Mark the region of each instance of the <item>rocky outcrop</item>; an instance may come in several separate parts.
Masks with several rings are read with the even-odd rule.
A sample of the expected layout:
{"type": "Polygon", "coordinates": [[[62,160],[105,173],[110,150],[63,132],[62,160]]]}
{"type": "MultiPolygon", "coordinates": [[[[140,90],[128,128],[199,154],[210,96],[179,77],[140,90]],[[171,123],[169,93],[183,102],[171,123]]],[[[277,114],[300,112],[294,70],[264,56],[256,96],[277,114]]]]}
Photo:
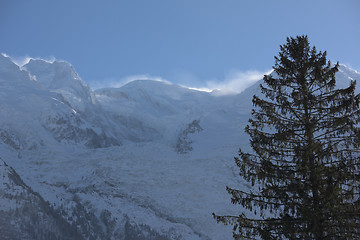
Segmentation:
{"type": "Polygon", "coordinates": [[[192,145],[192,141],[190,135],[203,130],[200,125],[200,120],[193,120],[192,122],[187,125],[186,129],[185,129],[181,132],[179,136],[175,147],[177,152],[182,154],[187,153],[193,150],[192,145]]]}

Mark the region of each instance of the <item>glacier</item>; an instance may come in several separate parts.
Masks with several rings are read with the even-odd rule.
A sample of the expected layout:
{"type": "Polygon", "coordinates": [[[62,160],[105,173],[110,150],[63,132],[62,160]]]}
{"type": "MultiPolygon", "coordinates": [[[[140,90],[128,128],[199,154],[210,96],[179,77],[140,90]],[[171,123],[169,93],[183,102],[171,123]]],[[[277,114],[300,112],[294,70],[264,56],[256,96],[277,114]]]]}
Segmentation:
{"type": "MultiPolygon", "coordinates": [[[[242,210],[230,203],[230,197],[225,190],[226,186],[245,189],[251,187],[239,179],[233,159],[239,148],[248,149],[248,137],[244,132],[252,107],[251,99],[254,94],[260,95],[259,82],[238,94],[225,95],[191,89],[167,82],[146,80],[133,81],[119,88],[106,88],[93,91],[79,76],[72,65],[63,61],[50,62],[39,59],[32,59],[23,66],[19,66],[4,54],[0,54],[0,215],[1,222],[0,235],[7,239],[232,239],[232,227],[219,224],[212,218],[212,213],[238,215],[242,210]]],[[[360,73],[342,65],[336,76],[339,87],[346,87],[352,79],[360,79],[360,73]]]]}

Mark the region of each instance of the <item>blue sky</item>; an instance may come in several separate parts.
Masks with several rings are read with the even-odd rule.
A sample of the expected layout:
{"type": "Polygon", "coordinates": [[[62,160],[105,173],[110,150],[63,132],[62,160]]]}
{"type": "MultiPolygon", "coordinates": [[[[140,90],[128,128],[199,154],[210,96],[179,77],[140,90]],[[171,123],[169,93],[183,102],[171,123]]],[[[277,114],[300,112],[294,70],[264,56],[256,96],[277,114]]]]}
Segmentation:
{"type": "Polygon", "coordinates": [[[56,1],[42,0],[0,0],[0,50],[20,62],[27,56],[49,59],[54,58],[68,61],[73,65],[83,80],[95,88],[106,86],[117,86],[126,81],[138,78],[150,78],[163,79],[188,86],[213,88],[221,86],[225,87],[242,88],[242,82],[250,78],[256,78],[270,70],[279,51],[279,45],[285,43],[286,37],[305,34],[309,36],[310,43],[320,50],[327,50],[329,59],[333,61],[338,61],[360,72],[360,0],[305,0],[301,1],[279,0],[151,0],[107,0],[102,1],[60,0],[56,1]]]}

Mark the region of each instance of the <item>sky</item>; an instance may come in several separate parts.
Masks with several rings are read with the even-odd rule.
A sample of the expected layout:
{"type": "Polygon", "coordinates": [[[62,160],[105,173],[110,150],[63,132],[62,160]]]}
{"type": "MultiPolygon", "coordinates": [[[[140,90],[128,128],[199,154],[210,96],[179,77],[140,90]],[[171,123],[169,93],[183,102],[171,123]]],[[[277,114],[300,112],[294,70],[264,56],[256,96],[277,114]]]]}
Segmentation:
{"type": "Polygon", "coordinates": [[[113,0],[98,1],[92,0],[0,0],[0,52],[5,53],[21,64],[26,61],[28,57],[65,60],[72,64],[82,79],[94,89],[103,87],[118,86],[135,79],[147,79],[164,80],[190,87],[206,89],[218,88],[239,91],[269,72],[274,64],[274,56],[278,54],[280,45],[286,43],[286,37],[300,35],[308,35],[310,44],[316,46],[318,50],[327,51],[329,60],[347,65],[355,70],[360,71],[360,0],[304,0],[300,1],[282,0],[113,0]]]}

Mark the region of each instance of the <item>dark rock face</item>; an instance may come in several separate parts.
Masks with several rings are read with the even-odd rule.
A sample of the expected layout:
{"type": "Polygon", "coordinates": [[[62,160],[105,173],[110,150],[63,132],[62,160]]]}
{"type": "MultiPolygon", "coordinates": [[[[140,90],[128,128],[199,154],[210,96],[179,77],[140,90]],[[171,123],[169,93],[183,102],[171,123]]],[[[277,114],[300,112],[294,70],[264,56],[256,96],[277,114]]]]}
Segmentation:
{"type": "Polygon", "coordinates": [[[55,139],[60,142],[71,143],[81,143],[85,146],[89,148],[101,148],[113,146],[118,146],[122,143],[117,139],[108,136],[102,131],[99,133],[95,132],[95,130],[87,125],[82,119],[75,114],[62,115],[58,114],[49,115],[45,118],[43,123],[43,127],[52,133],[55,139]]]}
{"type": "Polygon", "coordinates": [[[182,131],[178,138],[176,145],[176,151],[179,153],[183,153],[181,154],[187,153],[193,150],[192,146],[192,140],[190,139],[190,135],[203,130],[200,125],[200,120],[194,120],[186,126],[188,127],[182,131]]]}

